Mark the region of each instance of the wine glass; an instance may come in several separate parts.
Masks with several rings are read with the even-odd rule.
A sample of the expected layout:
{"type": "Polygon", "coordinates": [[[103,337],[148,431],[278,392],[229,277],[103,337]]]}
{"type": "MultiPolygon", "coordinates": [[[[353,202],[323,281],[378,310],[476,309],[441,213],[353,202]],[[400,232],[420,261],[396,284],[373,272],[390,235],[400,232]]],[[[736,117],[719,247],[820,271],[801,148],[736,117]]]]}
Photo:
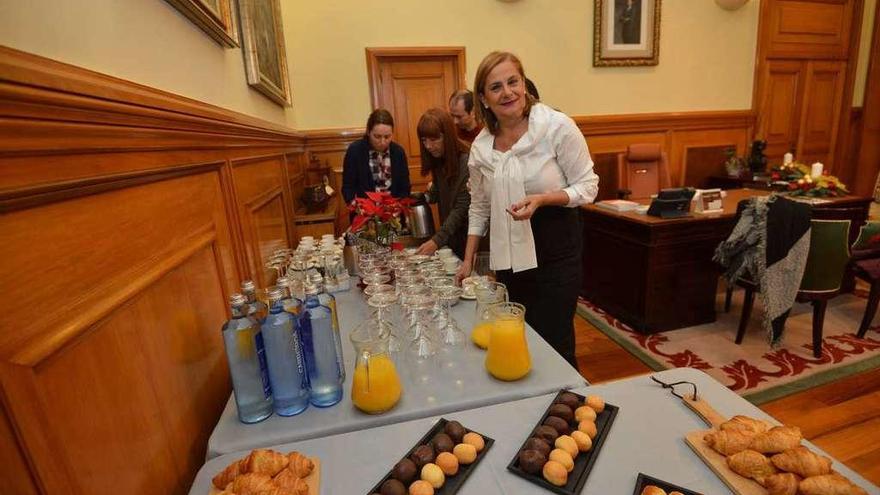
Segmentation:
{"type": "Polygon", "coordinates": [[[425,294],[409,296],[405,302],[409,309],[414,315],[414,323],[411,328],[412,340],[406,347],[405,352],[406,360],[409,364],[411,376],[418,385],[426,385],[431,379],[436,363],[437,345],[430,336],[428,319],[426,314],[434,308],[435,300],[431,295],[425,294]]]}

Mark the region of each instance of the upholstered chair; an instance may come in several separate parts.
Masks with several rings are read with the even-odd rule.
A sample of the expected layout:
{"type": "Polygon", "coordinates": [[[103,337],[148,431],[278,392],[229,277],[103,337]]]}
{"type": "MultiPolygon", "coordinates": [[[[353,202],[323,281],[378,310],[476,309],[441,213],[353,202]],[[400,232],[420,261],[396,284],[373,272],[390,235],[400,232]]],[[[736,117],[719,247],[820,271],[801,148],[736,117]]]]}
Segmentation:
{"type": "Polygon", "coordinates": [[[628,146],[626,152],[617,154],[617,168],[619,188],[619,197],[626,199],[646,199],[658,193],[660,189],[670,187],[671,182],[668,169],[666,154],[661,148],[659,144],[646,143],[642,144],[635,144],[628,146]]]}
{"type": "Polygon", "coordinates": [[[875,315],[880,299],[880,221],[871,221],[862,226],[858,237],[852,246],[852,254],[850,268],[855,277],[862,279],[870,284],[870,290],[865,312],[858,330],[858,337],[864,337],[875,315]]]}

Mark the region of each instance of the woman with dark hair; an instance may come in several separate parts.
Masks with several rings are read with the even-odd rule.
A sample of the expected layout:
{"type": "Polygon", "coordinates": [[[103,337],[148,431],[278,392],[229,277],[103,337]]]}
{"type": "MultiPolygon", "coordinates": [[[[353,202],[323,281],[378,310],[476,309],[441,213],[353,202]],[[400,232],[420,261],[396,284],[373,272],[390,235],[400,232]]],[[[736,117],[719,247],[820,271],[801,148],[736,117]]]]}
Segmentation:
{"type": "Polygon", "coordinates": [[[479,239],[490,230],[490,265],[499,280],[507,286],[510,299],[526,306],[526,321],[558,352],[575,367],[573,319],[582,278],[581,258],[582,232],[579,206],[592,202],[597,195],[599,178],[593,170],[593,164],[583,135],[571,118],[539,102],[526,91],[526,77],[520,60],[509,52],[493,52],[486,56],[477,69],[474,90],[479,100],[478,112],[485,127],[472,144],[469,163],[471,203],[469,211],[469,232],[465,256],[457,276],[459,280],[469,275],[479,239]]]}
{"type": "Polygon", "coordinates": [[[350,144],[345,155],[343,165],[342,194],[348,205],[357,197],[366,197],[366,192],[377,192],[386,191],[395,197],[408,197],[411,189],[406,153],[403,148],[392,140],[394,122],[390,112],[384,109],[377,109],[372,112],[368,119],[364,137],[350,144]]]}
{"type": "Polygon", "coordinates": [[[441,227],[435,235],[419,247],[419,254],[432,254],[440,247],[447,246],[453,250],[459,258],[463,258],[467,229],[467,219],[470,202],[470,195],[467,189],[468,173],[467,165],[469,146],[457,138],[454,122],[450,114],[440,108],[432,108],[425,112],[420,119],[417,129],[420,144],[422,176],[432,175],[432,185],[428,193],[432,202],[437,201],[440,217],[441,227]]]}

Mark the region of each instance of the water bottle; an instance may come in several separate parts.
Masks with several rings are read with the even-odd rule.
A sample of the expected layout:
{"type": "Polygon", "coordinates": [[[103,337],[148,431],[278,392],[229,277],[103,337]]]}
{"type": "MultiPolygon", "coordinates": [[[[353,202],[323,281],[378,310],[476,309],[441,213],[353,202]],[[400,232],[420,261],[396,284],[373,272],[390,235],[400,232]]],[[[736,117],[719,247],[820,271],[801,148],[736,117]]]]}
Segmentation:
{"type": "Polygon", "coordinates": [[[260,323],[262,323],[268,313],[267,305],[257,299],[256,294],[256,287],[254,282],[250,280],[244,280],[241,285],[242,293],[247,299],[248,306],[247,315],[252,317],[260,323]]]}
{"type": "Polygon", "coordinates": [[[294,324],[297,325],[298,317],[302,309],[302,304],[301,300],[293,296],[293,292],[290,287],[293,282],[289,277],[285,276],[277,277],[276,286],[284,291],[282,303],[283,308],[294,317],[294,324]]]}
{"type": "Polygon", "coordinates": [[[273,391],[275,412],[282,416],[292,416],[300,413],[308,407],[309,399],[309,382],[305,367],[302,347],[294,326],[294,317],[283,308],[283,289],[274,286],[268,293],[270,304],[269,313],[262,325],[262,331],[265,345],[268,368],[273,391]]]}
{"type": "Polygon", "coordinates": [[[344,374],[341,352],[337,348],[338,331],[334,330],[333,315],[330,307],[321,304],[318,296],[321,292],[320,286],[312,283],[305,286],[305,299],[299,321],[300,332],[309,380],[311,386],[310,401],[314,406],[327,407],[338,403],[342,397],[344,374]]]}
{"type": "Polygon", "coordinates": [[[264,420],[272,414],[273,400],[264,347],[263,335],[257,322],[247,315],[247,298],[241,294],[234,294],[229,298],[233,317],[223,325],[222,331],[239,419],[244,423],[254,423],[264,420]]]}
{"type": "Polygon", "coordinates": [[[331,326],[333,330],[333,335],[335,350],[340,374],[343,382],[345,379],[345,370],[343,356],[342,343],[340,335],[340,330],[338,320],[338,314],[336,300],[334,296],[326,290],[326,285],[321,285],[321,280],[319,275],[317,282],[319,292],[317,296],[320,304],[331,310],[331,326]]]}

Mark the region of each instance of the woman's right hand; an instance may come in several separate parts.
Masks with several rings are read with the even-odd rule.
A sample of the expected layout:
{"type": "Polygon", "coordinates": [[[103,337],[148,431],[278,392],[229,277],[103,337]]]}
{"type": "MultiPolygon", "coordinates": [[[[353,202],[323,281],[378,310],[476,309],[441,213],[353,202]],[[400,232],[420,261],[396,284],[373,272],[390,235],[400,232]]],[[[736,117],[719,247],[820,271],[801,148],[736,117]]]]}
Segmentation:
{"type": "Polygon", "coordinates": [[[473,263],[472,260],[470,262],[465,259],[460,265],[455,275],[455,281],[456,285],[460,286],[463,279],[467,278],[471,275],[473,263]]]}

